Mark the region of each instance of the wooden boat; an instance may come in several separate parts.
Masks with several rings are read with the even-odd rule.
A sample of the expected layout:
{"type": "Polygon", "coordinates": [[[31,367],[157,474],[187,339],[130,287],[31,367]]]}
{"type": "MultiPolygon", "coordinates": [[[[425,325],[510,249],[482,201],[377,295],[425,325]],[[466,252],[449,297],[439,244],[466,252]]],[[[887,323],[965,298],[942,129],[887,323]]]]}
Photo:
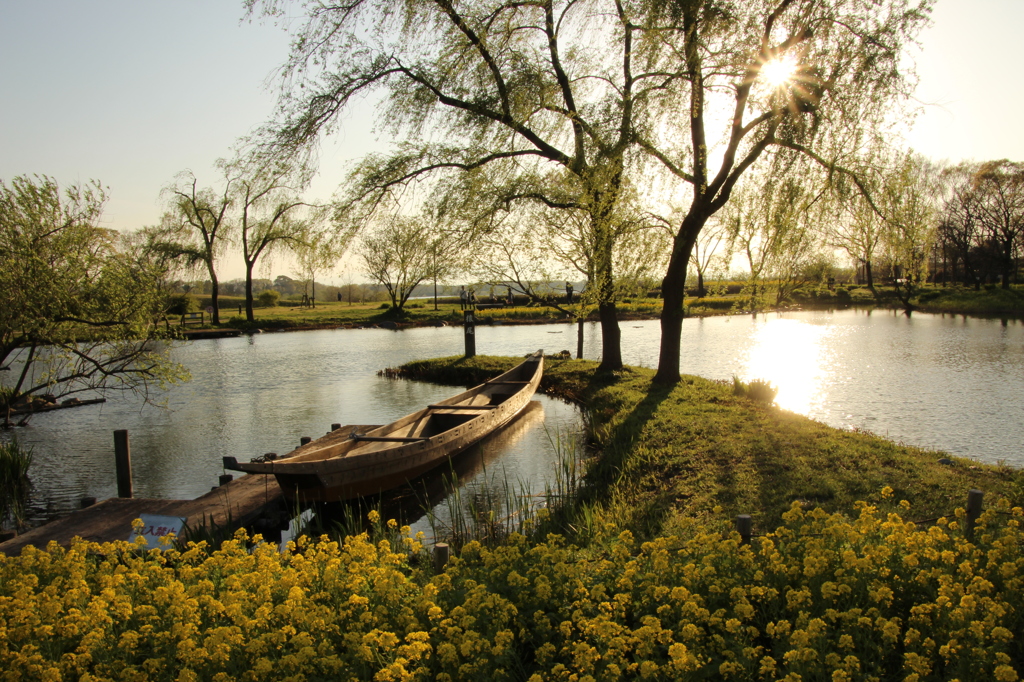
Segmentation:
{"type": "Polygon", "coordinates": [[[457,395],[408,415],[388,425],[372,428],[363,433],[335,431],[300,447],[285,456],[240,463],[233,457],[224,457],[224,468],[256,474],[274,474],[285,498],[298,502],[331,502],[376,494],[404,484],[444,462],[509,422],[526,407],[538,387],[543,371],[543,351],[538,351],[516,367],[497,377],[457,395]]]}

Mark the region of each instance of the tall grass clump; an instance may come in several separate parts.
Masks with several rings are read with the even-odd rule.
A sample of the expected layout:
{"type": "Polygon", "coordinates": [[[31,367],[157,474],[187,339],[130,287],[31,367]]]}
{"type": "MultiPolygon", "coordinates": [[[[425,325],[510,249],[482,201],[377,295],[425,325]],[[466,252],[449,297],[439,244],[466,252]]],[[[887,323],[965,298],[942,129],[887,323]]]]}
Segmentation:
{"type": "Polygon", "coordinates": [[[554,481],[547,482],[543,493],[534,493],[528,482],[520,480],[512,481],[506,471],[488,480],[484,471],[485,484],[470,492],[462,485],[453,469],[446,481],[446,519],[428,509],[426,513],[435,542],[446,542],[458,549],[474,541],[486,546],[497,546],[515,534],[540,540],[549,532],[565,531],[564,523],[556,520],[571,517],[570,510],[577,506],[584,473],[583,440],[578,434],[557,432],[547,434],[552,444],[555,456],[554,481]]]}
{"type": "Polygon", "coordinates": [[[769,381],[760,379],[755,379],[749,382],[743,382],[737,377],[733,375],[733,394],[739,397],[745,397],[755,401],[770,404],[773,402],[778,392],[778,388],[772,385],[769,381]]]}
{"type": "Polygon", "coordinates": [[[32,449],[21,445],[16,438],[0,443],[0,528],[9,520],[17,529],[24,525],[26,508],[31,485],[28,474],[33,458],[32,449]]]}

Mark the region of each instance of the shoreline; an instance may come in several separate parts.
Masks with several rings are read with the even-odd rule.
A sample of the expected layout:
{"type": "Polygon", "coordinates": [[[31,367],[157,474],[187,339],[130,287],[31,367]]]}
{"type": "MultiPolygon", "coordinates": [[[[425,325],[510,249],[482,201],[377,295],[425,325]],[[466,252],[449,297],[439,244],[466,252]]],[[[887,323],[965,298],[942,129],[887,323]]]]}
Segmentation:
{"type": "MultiPolygon", "coordinates": [[[[377,329],[400,330],[429,327],[463,327],[463,319],[438,317],[384,318],[379,315],[357,322],[345,322],[335,321],[295,323],[272,318],[258,319],[252,325],[229,323],[180,332],[185,340],[235,337],[248,334],[328,330],[377,329]]],[[[696,312],[686,314],[684,319],[714,317],[743,316],[779,313],[844,310],[852,309],[903,312],[901,306],[876,303],[854,303],[825,302],[815,305],[787,305],[756,310],[701,308],[696,312]]],[[[476,325],[499,326],[541,325],[550,324],[575,324],[577,320],[563,316],[516,316],[515,312],[509,316],[494,316],[490,313],[501,308],[487,310],[477,316],[476,325]]],[[[919,307],[911,314],[948,315],[986,319],[1024,321],[1024,313],[998,313],[978,311],[974,312],[929,307],[919,307]]],[[[661,319],[659,314],[625,310],[617,315],[618,322],[653,321],[661,319]]],[[[598,315],[594,313],[584,318],[585,322],[600,322],[598,315]]]]}

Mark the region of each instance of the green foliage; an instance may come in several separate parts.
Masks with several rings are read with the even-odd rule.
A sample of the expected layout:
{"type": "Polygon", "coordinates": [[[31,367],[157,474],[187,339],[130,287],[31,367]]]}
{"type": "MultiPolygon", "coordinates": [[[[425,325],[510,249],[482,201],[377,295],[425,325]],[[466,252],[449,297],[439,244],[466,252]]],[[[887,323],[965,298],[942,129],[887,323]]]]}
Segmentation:
{"type": "Polygon", "coordinates": [[[280,293],[273,289],[269,289],[260,293],[257,298],[259,305],[266,308],[271,307],[276,307],[280,299],[280,293]]]}
{"type": "Polygon", "coordinates": [[[191,293],[176,294],[169,297],[167,310],[168,314],[175,315],[181,315],[187,313],[200,311],[200,306],[199,299],[191,293]]]}
{"type": "Polygon", "coordinates": [[[13,404],[15,397],[15,391],[13,387],[4,386],[0,386],[0,410],[5,410],[8,406],[13,404]]]}
{"type": "Polygon", "coordinates": [[[27,475],[33,459],[32,449],[21,445],[16,438],[0,441],[0,529],[9,520],[17,527],[23,526],[25,518],[25,509],[32,485],[27,475]]]}
{"type": "Polygon", "coordinates": [[[769,404],[773,403],[779,389],[775,387],[769,382],[761,379],[755,379],[747,383],[741,381],[735,374],[733,377],[733,395],[740,397],[745,397],[755,401],[769,404]]]}
{"type": "Polygon", "coordinates": [[[989,315],[1006,315],[1016,317],[1024,317],[1024,288],[1018,285],[1005,290],[992,284],[979,291],[958,286],[938,287],[923,290],[918,300],[919,308],[927,312],[948,312],[962,314],[989,315]]]}
{"type": "Polygon", "coordinates": [[[152,342],[162,334],[154,323],[164,314],[165,298],[161,283],[165,271],[162,258],[128,238],[98,225],[107,193],[97,182],[60,188],[53,178],[18,176],[8,184],[0,180],[0,290],[4,293],[0,310],[0,367],[17,360],[27,367],[26,373],[8,377],[16,397],[39,392],[62,394],[76,391],[118,389],[145,392],[148,387],[183,378],[183,372],[168,361],[166,346],[156,347],[152,342]]]}

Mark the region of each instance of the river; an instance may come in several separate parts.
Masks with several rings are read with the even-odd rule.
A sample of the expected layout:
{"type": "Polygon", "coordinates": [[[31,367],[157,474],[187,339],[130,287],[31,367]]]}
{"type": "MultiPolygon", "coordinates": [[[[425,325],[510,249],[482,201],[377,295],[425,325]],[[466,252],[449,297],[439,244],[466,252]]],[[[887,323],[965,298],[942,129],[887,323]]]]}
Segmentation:
{"type": "MultiPolygon", "coordinates": [[[[20,441],[34,446],[32,517],[38,519],[76,507],[79,498],[115,496],[112,431],[130,430],[136,497],[191,498],[208,491],[222,471],[221,457],[228,454],[242,460],[269,452],[285,452],[297,446],[301,436],[321,436],[332,424],[383,424],[457,391],[451,387],[376,377],[376,370],[415,359],[461,354],[462,328],[419,328],[398,332],[380,329],[311,331],[192,342],[175,348],[172,355],[191,370],[194,380],[163,393],[164,409],[142,405],[137,399],[116,397],[104,404],[35,415],[28,427],[15,430],[20,441]]],[[[987,462],[1024,466],[1024,323],[938,315],[846,310],[687,319],[683,326],[682,372],[723,380],[762,378],[779,387],[778,405],[838,427],[864,429],[909,444],[937,449],[987,462]]],[[[539,395],[538,404],[509,432],[484,444],[466,477],[472,486],[489,477],[527,483],[537,491],[553,479],[552,439],[579,428],[574,407],[539,395]]],[[[477,349],[480,354],[521,355],[541,347],[550,352],[575,348],[575,325],[477,326],[477,349]]],[[[627,364],[654,367],[658,358],[659,322],[622,322],[622,351],[627,364]]],[[[586,325],[586,358],[600,356],[599,326],[586,325]]]]}

